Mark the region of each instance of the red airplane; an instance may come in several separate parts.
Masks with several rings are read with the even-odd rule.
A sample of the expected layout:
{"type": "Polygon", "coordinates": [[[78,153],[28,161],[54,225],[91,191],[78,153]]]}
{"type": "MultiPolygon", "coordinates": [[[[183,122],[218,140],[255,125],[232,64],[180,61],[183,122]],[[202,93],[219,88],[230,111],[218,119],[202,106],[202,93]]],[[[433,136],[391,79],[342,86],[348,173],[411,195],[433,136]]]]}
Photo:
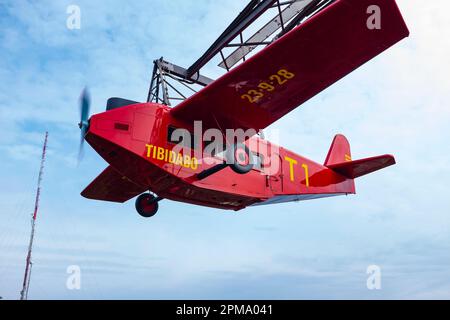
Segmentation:
{"type": "Polygon", "coordinates": [[[122,203],[136,197],[136,209],[141,216],[150,217],[156,214],[159,202],[164,199],[221,209],[238,211],[247,207],[306,200],[356,193],[354,179],[395,164],[394,156],[386,155],[353,161],[348,140],[342,135],[336,135],[324,165],[312,161],[263,139],[259,133],[273,123],[354,70],[410,34],[394,0],[305,0],[301,1],[253,0],[205,54],[188,70],[160,60],[156,60],[148,102],[142,103],[116,98],[109,99],[106,112],[89,117],[89,97],[86,90],[82,97],[81,117],[82,141],[86,140],[109,164],[108,168],[82,192],[82,196],[90,199],[122,203]],[[222,65],[228,72],[214,82],[200,74],[199,70],[220,52],[222,65]],[[241,33],[265,12],[276,11],[276,17],[245,42],[241,33]],[[221,135],[224,148],[216,152],[205,151],[213,141],[204,138],[207,130],[217,130],[221,135]],[[169,77],[184,85],[200,85],[205,87],[187,98],[175,87],[168,82],[169,77]],[[177,91],[184,98],[176,107],[170,107],[169,89],[177,91]],[[227,134],[231,130],[253,132],[243,138],[230,139],[227,134]],[[246,55],[259,46],[264,48],[246,60],[246,55]],[[223,53],[225,47],[234,50],[227,58],[223,53]],[[200,122],[202,128],[198,131],[194,122],[200,122]]]}

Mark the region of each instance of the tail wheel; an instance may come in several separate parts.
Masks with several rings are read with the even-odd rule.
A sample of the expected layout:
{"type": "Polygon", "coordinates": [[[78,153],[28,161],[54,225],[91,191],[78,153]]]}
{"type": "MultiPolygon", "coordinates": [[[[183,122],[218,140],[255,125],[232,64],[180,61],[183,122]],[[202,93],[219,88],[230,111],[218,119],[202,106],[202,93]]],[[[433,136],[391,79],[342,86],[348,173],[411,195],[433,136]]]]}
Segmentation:
{"type": "Polygon", "coordinates": [[[249,149],[246,145],[242,144],[235,144],[228,150],[227,159],[230,166],[233,171],[239,174],[245,174],[249,172],[253,169],[254,164],[254,160],[252,155],[249,149]]]}
{"type": "Polygon", "coordinates": [[[137,212],[144,218],[148,218],[152,217],[158,212],[159,206],[157,199],[154,195],[150,194],[143,194],[138,197],[135,204],[137,212]]]}

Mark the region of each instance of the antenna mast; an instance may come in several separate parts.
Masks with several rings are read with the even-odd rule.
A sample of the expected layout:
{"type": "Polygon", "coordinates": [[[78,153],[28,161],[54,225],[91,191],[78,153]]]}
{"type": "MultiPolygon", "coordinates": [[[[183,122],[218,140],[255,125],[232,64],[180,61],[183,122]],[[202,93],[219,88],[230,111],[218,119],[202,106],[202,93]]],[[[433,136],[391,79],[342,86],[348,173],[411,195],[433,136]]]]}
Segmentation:
{"type": "Polygon", "coordinates": [[[37,191],[36,194],[34,211],[32,216],[31,225],[31,232],[30,239],[26,261],[26,265],[24,277],[23,282],[23,287],[21,293],[21,300],[28,300],[28,294],[31,275],[32,263],[31,259],[35,232],[36,221],[39,207],[39,203],[41,190],[41,182],[42,180],[45,161],[47,146],[48,136],[48,132],[46,132],[45,137],[42,153],[40,169],[38,179],[37,191]]]}

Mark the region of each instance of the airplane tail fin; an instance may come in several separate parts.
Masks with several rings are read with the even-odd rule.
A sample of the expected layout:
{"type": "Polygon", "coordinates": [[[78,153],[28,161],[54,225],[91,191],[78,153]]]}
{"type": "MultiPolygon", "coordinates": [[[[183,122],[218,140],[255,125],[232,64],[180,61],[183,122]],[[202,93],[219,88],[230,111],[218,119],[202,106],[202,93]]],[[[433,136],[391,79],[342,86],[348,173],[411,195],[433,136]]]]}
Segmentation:
{"type": "Polygon", "coordinates": [[[347,139],[344,135],[336,135],[333,141],[328,154],[324,166],[328,167],[331,165],[337,164],[345,162],[352,161],[350,144],[347,139]]]}
{"type": "Polygon", "coordinates": [[[345,136],[341,135],[337,135],[334,140],[331,147],[325,162],[325,166],[341,174],[350,179],[355,179],[382,169],[397,164],[393,155],[386,155],[352,161],[350,145],[345,136]]]}

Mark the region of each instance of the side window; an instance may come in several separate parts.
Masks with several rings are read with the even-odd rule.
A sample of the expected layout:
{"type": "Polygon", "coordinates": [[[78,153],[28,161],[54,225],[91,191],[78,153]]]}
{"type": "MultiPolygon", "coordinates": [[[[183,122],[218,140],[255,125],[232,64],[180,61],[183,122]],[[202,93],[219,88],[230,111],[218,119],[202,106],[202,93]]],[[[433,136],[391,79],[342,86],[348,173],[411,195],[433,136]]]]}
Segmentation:
{"type": "Polygon", "coordinates": [[[186,129],[178,128],[169,125],[168,130],[168,134],[167,138],[168,142],[176,145],[180,144],[184,147],[192,149],[196,148],[197,144],[196,140],[191,132],[186,129]]]}

